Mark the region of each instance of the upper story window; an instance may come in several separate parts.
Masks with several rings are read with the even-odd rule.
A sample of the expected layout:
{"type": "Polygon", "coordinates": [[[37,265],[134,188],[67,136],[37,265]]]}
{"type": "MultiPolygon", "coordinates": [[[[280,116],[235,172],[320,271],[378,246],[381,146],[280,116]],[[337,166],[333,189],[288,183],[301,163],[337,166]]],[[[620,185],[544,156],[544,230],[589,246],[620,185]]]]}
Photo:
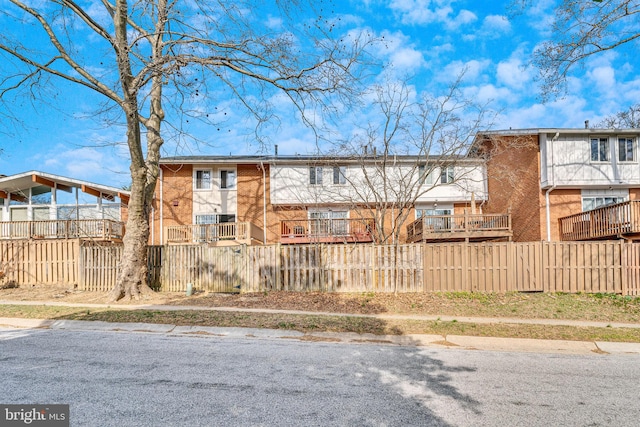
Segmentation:
{"type": "Polygon", "coordinates": [[[235,188],[236,184],[236,172],[233,170],[220,170],[220,188],[225,189],[231,189],[235,188]]]}
{"type": "Polygon", "coordinates": [[[635,161],[635,142],[634,138],[626,137],[618,137],[618,160],[621,162],[631,162],[635,161]]]}
{"type": "Polygon", "coordinates": [[[207,190],[211,189],[212,179],[212,175],[211,170],[195,170],[195,190],[207,190]]]}
{"type": "Polygon", "coordinates": [[[322,185],[323,167],[313,166],[309,168],[309,184],[312,185],[322,185]]]}
{"type": "Polygon", "coordinates": [[[454,182],[454,167],[452,166],[442,167],[440,178],[440,183],[443,184],[449,184],[454,182]]]}
{"type": "Polygon", "coordinates": [[[609,151],[609,142],[608,138],[591,138],[591,161],[596,162],[606,162],[610,161],[609,151]]]}
{"type": "Polygon", "coordinates": [[[420,183],[420,184],[425,185],[434,185],[433,169],[429,170],[428,171],[426,165],[419,165],[418,168],[420,183]]]}
{"type": "Polygon", "coordinates": [[[335,166],[337,167],[333,167],[333,184],[336,185],[342,185],[346,184],[346,166],[335,166]]]}

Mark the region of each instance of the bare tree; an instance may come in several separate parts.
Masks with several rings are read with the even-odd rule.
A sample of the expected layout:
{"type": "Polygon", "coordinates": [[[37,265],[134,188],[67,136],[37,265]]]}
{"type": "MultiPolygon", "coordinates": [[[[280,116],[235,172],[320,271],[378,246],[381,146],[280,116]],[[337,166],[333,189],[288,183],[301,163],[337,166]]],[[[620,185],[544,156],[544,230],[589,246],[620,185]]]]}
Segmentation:
{"type": "MultiPolygon", "coordinates": [[[[131,193],[121,269],[110,299],[137,298],[143,293],[151,291],[147,284],[147,245],[149,233],[149,215],[159,171],[158,163],[165,137],[166,124],[173,129],[183,129],[190,116],[211,124],[224,119],[213,109],[229,92],[240,106],[245,107],[259,127],[273,118],[273,107],[269,101],[274,94],[283,94],[298,109],[301,119],[312,126],[316,123],[313,115],[306,115],[317,105],[322,113],[331,112],[332,98],[347,102],[357,82],[363,53],[370,40],[363,36],[350,34],[332,37],[337,31],[336,20],[319,12],[310,20],[296,14],[304,5],[303,1],[275,1],[270,10],[288,25],[275,31],[254,13],[265,2],[143,0],[132,2],[121,0],[80,3],[69,0],[30,3],[19,0],[9,0],[1,12],[6,23],[0,36],[0,51],[9,71],[0,77],[0,96],[4,99],[19,90],[42,101],[48,89],[69,84],[76,89],[87,89],[102,96],[104,116],[126,125],[126,142],[130,159],[131,193]]],[[[309,2],[311,9],[322,2],[309,2]]]]}
{"type": "MultiPolygon", "coordinates": [[[[556,7],[554,20],[552,26],[552,39],[544,43],[534,52],[533,61],[540,71],[543,98],[548,99],[561,94],[565,89],[566,79],[570,70],[592,55],[619,48],[638,39],[640,32],[638,25],[638,14],[640,10],[640,3],[636,0],[562,0],[556,7]]],[[[521,10],[533,4],[532,0],[514,0],[512,5],[521,10]]]]}
{"type": "Polygon", "coordinates": [[[612,129],[618,129],[631,128],[635,129],[640,128],[640,104],[636,104],[625,111],[619,112],[613,115],[607,117],[594,126],[597,128],[612,129]]]}
{"type": "Polygon", "coordinates": [[[425,196],[443,183],[470,195],[476,188],[483,188],[482,160],[473,156],[469,156],[474,137],[483,125],[487,125],[488,110],[464,98],[460,90],[461,79],[457,79],[442,96],[436,97],[425,95],[415,99],[411,88],[403,83],[393,83],[374,87],[374,102],[377,112],[357,136],[346,141],[335,150],[336,167],[349,155],[355,165],[344,177],[347,187],[328,187],[332,198],[349,206],[351,210],[364,218],[374,218],[376,242],[397,245],[407,220],[422,199],[429,200],[425,196]]]}

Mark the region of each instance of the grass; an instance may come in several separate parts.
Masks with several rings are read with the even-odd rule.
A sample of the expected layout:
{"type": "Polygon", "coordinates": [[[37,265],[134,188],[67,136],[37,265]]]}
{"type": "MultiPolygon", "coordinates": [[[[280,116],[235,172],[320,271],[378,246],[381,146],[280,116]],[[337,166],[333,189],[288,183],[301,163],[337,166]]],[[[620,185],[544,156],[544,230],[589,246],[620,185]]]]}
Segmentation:
{"type": "MultiPolygon", "coordinates": [[[[14,317],[116,322],[134,322],[185,325],[282,329],[314,332],[318,331],[368,333],[378,335],[437,334],[442,335],[459,335],[587,341],[640,342],[640,329],[631,328],[554,326],[508,323],[482,324],[458,321],[426,320],[392,320],[369,317],[255,313],[206,310],[167,311],[159,310],[134,310],[111,308],[92,308],[53,306],[0,305],[0,317],[14,317]]],[[[435,314],[451,316],[500,317],[561,319],[637,323],[640,318],[640,299],[606,294],[484,294],[455,292],[435,295],[397,295],[373,294],[343,295],[335,297],[344,299],[353,298],[353,306],[374,305],[384,314],[435,314]]]]}

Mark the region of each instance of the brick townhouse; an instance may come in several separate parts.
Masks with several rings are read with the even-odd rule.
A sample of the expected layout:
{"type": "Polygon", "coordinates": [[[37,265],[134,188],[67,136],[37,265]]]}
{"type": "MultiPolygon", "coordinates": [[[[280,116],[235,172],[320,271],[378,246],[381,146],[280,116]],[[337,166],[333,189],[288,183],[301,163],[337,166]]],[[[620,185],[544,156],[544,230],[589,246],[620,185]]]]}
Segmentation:
{"type": "MultiPolygon", "coordinates": [[[[163,158],[156,193],[156,202],[151,218],[152,244],[206,242],[213,244],[308,243],[368,242],[380,240],[379,228],[394,229],[394,221],[401,221],[399,242],[426,240],[426,229],[430,229],[428,239],[465,240],[493,237],[510,238],[507,219],[497,234],[486,228],[479,227],[482,207],[487,201],[486,172],[481,158],[453,158],[432,160],[413,156],[396,156],[386,159],[382,167],[380,157],[258,156],[185,156],[163,158]],[[470,219],[474,220],[474,234],[464,234],[470,219]],[[379,219],[381,209],[390,209],[382,224],[379,219]],[[402,200],[402,193],[415,195],[402,200]],[[420,227],[407,228],[416,221],[420,227]]],[[[505,215],[490,218],[492,226],[505,215]]]]}
{"type": "Polygon", "coordinates": [[[477,139],[487,158],[488,199],[483,212],[510,212],[512,217],[513,237],[514,241],[615,239],[619,238],[636,239],[639,233],[640,167],[638,156],[639,129],[603,129],[579,128],[575,129],[529,129],[492,131],[478,134],[477,139]]]}

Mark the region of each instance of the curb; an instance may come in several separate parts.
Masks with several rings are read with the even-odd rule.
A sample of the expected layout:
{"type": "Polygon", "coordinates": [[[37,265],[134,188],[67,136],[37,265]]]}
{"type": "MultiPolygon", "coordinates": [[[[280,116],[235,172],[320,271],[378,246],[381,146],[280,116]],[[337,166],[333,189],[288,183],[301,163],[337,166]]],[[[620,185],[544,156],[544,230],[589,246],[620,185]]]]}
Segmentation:
{"type": "Polygon", "coordinates": [[[464,336],[450,335],[446,336],[414,334],[404,336],[322,332],[306,333],[290,330],[257,329],[253,328],[234,328],[195,326],[180,326],[164,324],[132,323],[114,323],[98,321],[53,320],[12,318],[0,318],[0,328],[25,329],[43,329],[77,331],[92,331],[164,334],[174,336],[186,336],[269,339],[292,339],[304,341],[336,343],[391,345],[466,350],[564,354],[573,355],[581,354],[616,355],[640,355],[640,343],[596,342],[549,340],[464,336]]]}

